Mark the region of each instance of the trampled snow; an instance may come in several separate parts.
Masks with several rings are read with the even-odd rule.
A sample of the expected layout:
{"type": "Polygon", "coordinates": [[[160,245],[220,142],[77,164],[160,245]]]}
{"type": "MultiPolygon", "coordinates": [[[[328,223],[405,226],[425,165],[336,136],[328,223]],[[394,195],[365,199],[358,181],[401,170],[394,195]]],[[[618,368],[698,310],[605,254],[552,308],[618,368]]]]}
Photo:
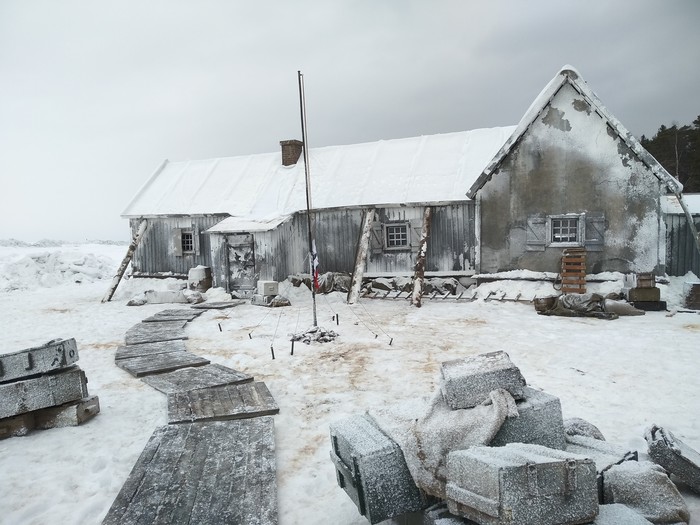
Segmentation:
{"type": "MultiPolygon", "coordinates": [[[[610,442],[645,452],[644,430],[653,423],[666,427],[688,445],[700,450],[700,389],[698,355],[700,336],[700,314],[653,312],[637,317],[622,317],[613,321],[538,316],[529,303],[485,301],[424,300],[422,309],[411,307],[405,299],[365,300],[349,307],[340,293],[317,297],[319,325],[341,334],[333,343],[304,345],[296,343],[293,357],[288,335],[311,326],[311,303],[309,291],[282,283],[279,290],[291,299],[292,307],[271,309],[244,304],[227,310],[207,311],[187,326],[187,350],[265,381],[281,409],[275,418],[280,524],[367,524],[337,483],[329,455],[328,423],[369,409],[432,395],[438,384],[440,362],[478,353],[504,349],[531,386],[560,397],[565,417],[582,417],[597,425],[610,442]],[[269,346],[274,346],[276,359],[272,361],[269,346]]],[[[76,338],[90,393],[100,396],[101,414],[82,426],[48,430],[0,441],[0,523],[9,525],[100,524],[155,427],[166,424],[166,397],[114,365],[114,354],[129,327],[169,305],[125,306],[130,297],[149,288],[176,287],[177,280],[132,279],[121,284],[112,303],[99,303],[126,248],[94,245],[47,248],[0,248],[0,263],[16,275],[14,290],[0,292],[3,343],[0,352],[12,352],[57,338],[76,338]],[[40,285],[43,274],[13,270],[15,263],[37,250],[53,253],[60,266],[80,259],[86,276],[110,259],[110,270],[104,278],[76,279],[67,273],[51,286],[40,285]]],[[[689,275],[659,286],[670,307],[680,311],[683,282],[697,277],[689,275]]],[[[697,524],[700,513],[700,497],[683,492],[697,524]]],[[[523,280],[498,283],[512,297],[523,280]]],[[[542,294],[554,292],[550,283],[539,283],[542,294]]],[[[613,280],[598,285],[619,286],[621,282],[613,280]]]]}

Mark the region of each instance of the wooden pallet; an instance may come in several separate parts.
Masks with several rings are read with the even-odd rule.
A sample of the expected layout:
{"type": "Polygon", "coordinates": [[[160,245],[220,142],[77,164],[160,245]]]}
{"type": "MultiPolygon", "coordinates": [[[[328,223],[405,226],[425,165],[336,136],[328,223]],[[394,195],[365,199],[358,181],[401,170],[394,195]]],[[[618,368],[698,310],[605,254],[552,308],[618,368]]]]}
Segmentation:
{"type": "Polygon", "coordinates": [[[103,521],[103,525],[133,525],[140,524],[165,525],[184,523],[207,525],[256,523],[262,525],[276,525],[278,521],[274,424],[271,416],[255,419],[167,425],[156,429],[103,521]]]}
{"type": "Polygon", "coordinates": [[[570,248],[564,250],[562,258],[561,279],[562,281],[561,290],[563,294],[572,293],[577,293],[581,294],[586,292],[586,253],[584,248],[570,248]]]}

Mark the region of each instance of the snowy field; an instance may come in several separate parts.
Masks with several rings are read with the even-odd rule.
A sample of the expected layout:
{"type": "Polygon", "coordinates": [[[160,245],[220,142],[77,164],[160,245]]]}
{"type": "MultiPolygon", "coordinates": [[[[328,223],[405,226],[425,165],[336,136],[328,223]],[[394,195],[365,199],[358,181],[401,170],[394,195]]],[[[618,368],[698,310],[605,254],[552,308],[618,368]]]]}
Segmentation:
{"type": "MultiPolygon", "coordinates": [[[[652,422],[666,427],[686,443],[700,450],[700,314],[651,312],[639,317],[622,317],[615,321],[537,316],[531,304],[475,301],[426,300],[419,310],[401,300],[365,300],[350,308],[340,293],[318,297],[319,325],[341,333],[335,343],[308,346],[297,343],[292,357],[288,334],[308,328],[311,323],[310,293],[281,284],[281,290],[291,299],[293,307],[272,309],[243,305],[223,311],[208,311],[187,326],[187,349],[218,363],[249,373],[266,382],[281,408],[275,417],[280,524],[366,524],[348,497],[337,486],[329,454],[328,422],[366,409],[431,394],[436,386],[441,361],[494,350],[506,350],[532,386],[560,397],[565,417],[579,416],[597,424],[608,440],[644,452],[643,432],[652,422]],[[276,359],[272,361],[269,347],[274,346],[276,359]]],[[[169,305],[125,306],[135,293],[151,286],[169,286],[168,281],[133,280],[122,283],[112,303],[100,304],[114,270],[126,250],[125,246],[81,245],[42,248],[0,247],[0,312],[3,326],[1,352],[12,352],[57,338],[76,338],[90,393],[100,396],[101,414],[82,426],[35,432],[27,436],[0,440],[0,523],[9,525],[100,524],[155,427],[166,424],[166,397],[115,366],[114,355],[128,328],[169,305]]],[[[670,307],[679,308],[682,279],[675,279],[661,290],[670,307]]],[[[700,498],[684,492],[696,524],[700,522],[700,498]]]]}

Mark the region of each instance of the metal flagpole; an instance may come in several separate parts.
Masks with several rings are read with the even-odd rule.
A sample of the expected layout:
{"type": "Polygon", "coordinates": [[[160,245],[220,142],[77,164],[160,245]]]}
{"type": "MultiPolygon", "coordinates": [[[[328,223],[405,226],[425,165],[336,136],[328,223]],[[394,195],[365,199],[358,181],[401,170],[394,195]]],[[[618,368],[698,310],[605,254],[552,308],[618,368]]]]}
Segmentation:
{"type": "Polygon", "coordinates": [[[312,227],[311,212],[311,190],[309,168],[308,141],[306,134],[306,121],[305,98],[302,73],[298,70],[298,77],[300,104],[302,138],[306,185],[307,223],[308,227],[309,249],[309,257],[311,280],[312,301],[313,315],[313,327],[318,326],[317,322],[316,299],[316,284],[315,273],[317,261],[317,257],[312,227]]]}

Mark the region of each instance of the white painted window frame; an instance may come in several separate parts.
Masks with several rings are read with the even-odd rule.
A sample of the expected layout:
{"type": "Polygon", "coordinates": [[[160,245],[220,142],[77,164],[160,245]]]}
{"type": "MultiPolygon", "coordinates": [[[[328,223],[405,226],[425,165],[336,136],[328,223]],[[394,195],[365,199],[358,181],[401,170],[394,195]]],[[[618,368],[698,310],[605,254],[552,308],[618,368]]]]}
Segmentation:
{"type": "Polygon", "coordinates": [[[580,247],[584,246],[586,235],[585,231],[586,217],[585,213],[580,214],[568,213],[570,214],[548,215],[546,218],[546,247],[560,247],[564,248],[569,247],[580,247]],[[555,220],[565,220],[577,219],[577,240],[574,242],[555,242],[552,235],[555,220]]]}
{"type": "Polygon", "coordinates": [[[393,222],[382,223],[384,249],[388,251],[404,251],[411,250],[411,225],[410,221],[397,221],[393,222]],[[390,239],[389,228],[394,228],[396,227],[403,227],[405,232],[405,244],[399,245],[390,245],[389,242],[390,239]]]}

